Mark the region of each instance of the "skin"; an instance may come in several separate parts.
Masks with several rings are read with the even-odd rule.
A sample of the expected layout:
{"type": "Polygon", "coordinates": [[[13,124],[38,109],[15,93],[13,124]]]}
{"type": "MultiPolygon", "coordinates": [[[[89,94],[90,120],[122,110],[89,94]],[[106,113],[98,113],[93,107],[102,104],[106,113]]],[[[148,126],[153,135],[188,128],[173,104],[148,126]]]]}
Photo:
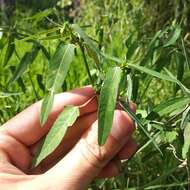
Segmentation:
{"type": "MultiPolygon", "coordinates": [[[[48,120],[43,128],[40,125],[39,121],[41,101],[32,105],[0,127],[0,189],[3,190],[37,190],[35,189],[42,190],[81,190],[86,189],[91,182],[96,178],[104,178],[118,176],[121,164],[121,160],[127,160],[136,150],[137,146],[135,142],[132,138],[132,134],[135,130],[135,126],[133,122],[127,114],[119,109],[115,110],[112,130],[105,144],[100,147],[97,142],[97,101],[94,92],[90,86],[85,87],[56,95],[52,111],[49,116],[48,120]],[[59,147],[40,164],[37,168],[31,169],[31,162],[33,157],[38,149],[41,141],[48,132],[59,113],[62,111],[65,105],[76,105],[80,107],[80,116],[72,127],[69,128],[59,147]]],[[[135,112],[135,105],[131,103],[131,109],[135,112]]]]}

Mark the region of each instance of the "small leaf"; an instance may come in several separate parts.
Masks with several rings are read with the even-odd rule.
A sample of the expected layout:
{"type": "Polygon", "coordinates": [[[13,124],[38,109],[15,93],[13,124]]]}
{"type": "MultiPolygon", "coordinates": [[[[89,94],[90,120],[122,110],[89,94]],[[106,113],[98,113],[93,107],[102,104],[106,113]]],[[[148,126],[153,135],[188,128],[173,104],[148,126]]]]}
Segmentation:
{"type": "Polygon", "coordinates": [[[182,81],[177,80],[173,74],[166,68],[164,68],[164,69],[168,75],[169,76],[175,80],[176,80],[176,82],[181,89],[185,94],[190,95],[190,91],[187,87],[186,89],[186,85],[185,87],[181,82],[182,81]]]}
{"type": "Polygon", "coordinates": [[[15,49],[14,38],[13,37],[9,37],[11,38],[9,39],[7,49],[5,54],[4,61],[3,65],[6,66],[13,54],[15,49]]]}
{"type": "Polygon", "coordinates": [[[189,70],[190,70],[190,65],[189,58],[188,57],[186,48],[184,42],[183,38],[181,39],[182,43],[182,47],[183,53],[185,58],[186,64],[189,70]]]}
{"type": "Polygon", "coordinates": [[[128,101],[131,101],[132,97],[133,89],[133,85],[132,80],[130,74],[128,74],[127,77],[127,94],[126,92],[128,101]]]}
{"type": "Polygon", "coordinates": [[[135,102],[137,100],[139,88],[139,83],[140,77],[138,75],[134,75],[132,78],[132,100],[135,102]]]}
{"type": "MultiPolygon", "coordinates": [[[[176,62],[177,70],[177,80],[182,81],[183,79],[185,68],[185,64],[184,57],[181,55],[183,54],[177,53],[174,54],[174,60],[172,60],[176,62]]],[[[174,89],[175,91],[174,90],[175,94],[176,94],[179,89],[179,87],[177,84],[174,89]]]]}
{"type": "Polygon", "coordinates": [[[172,36],[164,46],[164,47],[168,47],[169,46],[174,45],[179,38],[181,34],[181,30],[182,31],[180,26],[178,26],[180,25],[176,26],[176,28],[172,36]]]}
{"type": "Polygon", "coordinates": [[[45,92],[45,87],[43,83],[43,75],[39,74],[37,74],[37,81],[40,89],[44,92],[45,92]]]}
{"type": "Polygon", "coordinates": [[[188,106],[186,110],[183,112],[181,120],[180,128],[183,129],[184,129],[187,124],[190,120],[190,106],[188,106]]]}
{"type": "Polygon", "coordinates": [[[54,55],[50,61],[47,77],[47,83],[46,85],[47,89],[52,91],[55,92],[61,87],[64,81],[74,56],[74,50],[75,46],[71,44],[65,45],[64,43],[60,43],[60,45],[58,46],[56,51],[54,55]]]}
{"type": "Polygon", "coordinates": [[[90,57],[92,57],[94,60],[98,69],[101,70],[100,65],[99,67],[100,63],[100,56],[101,54],[98,48],[94,45],[92,41],[83,31],[77,24],[73,24],[72,26],[75,32],[79,34],[82,39],[83,39],[85,43],[84,44],[90,57]]]}
{"type": "Polygon", "coordinates": [[[111,67],[113,68],[109,68],[104,82],[100,93],[99,105],[98,112],[98,141],[99,145],[103,145],[105,142],[110,132],[112,126],[113,120],[114,111],[115,109],[118,92],[120,82],[122,73],[122,70],[118,67],[111,67]]]}
{"type": "Polygon", "coordinates": [[[127,103],[123,101],[121,101],[120,104],[124,111],[126,111],[128,114],[137,124],[147,137],[151,140],[155,147],[161,154],[162,156],[162,152],[161,150],[155,141],[146,130],[144,127],[144,126],[136,115],[131,111],[129,106],[128,103],[127,103]]]}
{"type": "Polygon", "coordinates": [[[69,127],[73,125],[79,115],[80,115],[79,108],[74,106],[66,106],[63,111],[59,116],[52,127],[42,143],[40,148],[38,152],[33,161],[33,164],[31,164],[35,167],[45,158],[55,150],[61,142],[68,128],[69,127]]]}
{"type": "Polygon", "coordinates": [[[52,108],[53,104],[54,96],[53,92],[50,92],[43,100],[41,107],[40,121],[42,128],[43,126],[47,120],[50,112],[52,108]]]}
{"type": "Polygon", "coordinates": [[[40,48],[42,51],[42,52],[49,61],[51,57],[49,52],[48,51],[44,46],[40,44],[40,48]]]}
{"type": "Polygon", "coordinates": [[[185,160],[187,157],[187,153],[189,152],[190,144],[190,122],[188,122],[184,130],[184,144],[182,150],[182,156],[185,160]]]}
{"type": "MultiPolygon", "coordinates": [[[[20,87],[25,94],[26,88],[24,82],[21,77],[17,79],[17,82],[20,87]]],[[[10,66],[10,69],[12,73],[13,75],[16,69],[16,67],[14,66],[10,66]]]]}
{"type": "Polygon", "coordinates": [[[128,63],[128,66],[133,69],[136,69],[137,70],[153,76],[158,78],[164,80],[176,83],[178,83],[178,80],[170,77],[166,75],[155,71],[142,66],[137,65],[128,63]]]}
{"type": "Polygon", "coordinates": [[[147,117],[146,119],[152,120],[158,118],[156,117],[161,117],[165,115],[169,114],[177,109],[185,107],[189,102],[190,104],[190,98],[188,97],[179,97],[181,98],[176,98],[168,100],[160,104],[154,108],[153,109],[147,117]]]}
{"type": "Polygon", "coordinates": [[[19,64],[14,73],[12,78],[9,81],[8,85],[9,85],[21,77],[21,76],[25,71],[27,69],[28,65],[32,63],[37,56],[39,49],[35,46],[34,45],[31,52],[26,52],[24,56],[22,58],[19,64]]]}
{"type": "Polygon", "coordinates": [[[178,135],[179,134],[175,131],[162,131],[162,133],[160,135],[161,140],[166,143],[171,143],[176,140],[176,139],[178,135]]]}

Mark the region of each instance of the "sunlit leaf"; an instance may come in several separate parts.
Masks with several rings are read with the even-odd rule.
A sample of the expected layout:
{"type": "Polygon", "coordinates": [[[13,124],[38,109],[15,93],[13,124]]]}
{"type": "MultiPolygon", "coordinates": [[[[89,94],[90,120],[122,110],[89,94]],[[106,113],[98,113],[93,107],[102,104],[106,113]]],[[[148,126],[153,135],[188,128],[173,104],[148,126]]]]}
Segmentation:
{"type": "Polygon", "coordinates": [[[182,115],[180,128],[183,129],[184,129],[187,124],[190,120],[190,107],[189,105],[185,111],[184,111],[182,115]]]}
{"type": "MultiPolygon", "coordinates": [[[[25,94],[26,88],[26,87],[24,83],[24,82],[20,76],[17,80],[17,82],[20,87],[25,94]]],[[[11,66],[10,69],[13,75],[15,73],[16,67],[15,66],[11,66]]]]}
{"type": "Polygon", "coordinates": [[[47,89],[52,91],[55,92],[61,87],[64,81],[68,71],[71,63],[74,57],[74,50],[75,46],[71,44],[68,44],[60,43],[60,45],[58,46],[56,51],[54,55],[50,61],[49,66],[47,77],[47,81],[46,85],[47,89]]]}
{"type": "Polygon", "coordinates": [[[176,27],[175,25],[175,29],[173,34],[166,44],[165,43],[164,47],[168,47],[169,46],[174,45],[179,38],[181,34],[182,29],[181,28],[178,24],[176,27]]]}
{"type": "Polygon", "coordinates": [[[94,60],[98,69],[100,70],[100,57],[101,53],[100,53],[98,48],[94,45],[92,41],[83,31],[77,24],[73,24],[72,26],[75,32],[79,34],[80,37],[84,40],[84,44],[90,57],[92,57],[94,60]]]}
{"type": "Polygon", "coordinates": [[[32,64],[36,57],[37,57],[39,50],[38,48],[34,46],[35,47],[33,47],[31,52],[26,52],[24,56],[22,58],[19,64],[14,73],[12,78],[10,80],[8,84],[9,85],[15,81],[19,78],[21,77],[21,76],[26,70],[29,64],[32,64]]]}
{"type": "Polygon", "coordinates": [[[79,110],[79,108],[74,106],[67,106],[69,107],[65,107],[63,111],[59,116],[55,122],[47,135],[42,143],[40,148],[38,151],[38,152],[33,161],[33,166],[36,167],[39,163],[56,149],[61,142],[68,128],[69,127],[73,125],[80,113],[79,110]]]}
{"type": "Polygon", "coordinates": [[[188,122],[184,130],[184,144],[182,150],[182,156],[185,160],[187,157],[187,153],[189,152],[190,144],[190,122],[188,122]]]}
{"type": "Polygon", "coordinates": [[[43,100],[41,107],[40,121],[42,128],[43,126],[47,120],[50,112],[52,108],[53,104],[54,96],[53,92],[51,91],[43,100]]]}
{"type": "Polygon", "coordinates": [[[158,105],[154,108],[153,109],[147,117],[147,119],[148,119],[152,120],[158,118],[156,117],[161,117],[165,115],[169,114],[175,110],[181,108],[185,107],[189,102],[190,104],[190,98],[188,97],[179,97],[181,98],[176,98],[165,101],[162,103],[158,105]]]}
{"type": "Polygon", "coordinates": [[[110,132],[112,126],[113,120],[114,111],[115,109],[118,92],[120,82],[122,73],[121,69],[118,67],[111,67],[113,68],[109,68],[104,82],[100,93],[99,105],[98,112],[98,141],[99,145],[103,145],[105,142],[110,132]]]}
{"type": "Polygon", "coordinates": [[[155,71],[142,66],[137,65],[128,63],[127,66],[128,64],[129,68],[135,69],[141,72],[143,72],[147,74],[151,75],[160,79],[172,82],[177,83],[177,79],[174,79],[166,75],[155,71]]]}
{"type": "Polygon", "coordinates": [[[4,62],[3,65],[6,66],[13,54],[15,49],[14,38],[12,37],[10,37],[8,41],[8,44],[4,58],[4,62]]]}

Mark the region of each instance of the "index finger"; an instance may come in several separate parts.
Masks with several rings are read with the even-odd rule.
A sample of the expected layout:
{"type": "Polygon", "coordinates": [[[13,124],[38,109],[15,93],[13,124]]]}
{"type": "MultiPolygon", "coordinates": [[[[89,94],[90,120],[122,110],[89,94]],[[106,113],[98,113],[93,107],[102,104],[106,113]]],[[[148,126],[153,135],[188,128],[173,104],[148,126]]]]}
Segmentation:
{"type": "MultiPolygon", "coordinates": [[[[54,102],[52,110],[44,127],[40,127],[40,115],[41,101],[38,102],[32,105],[7,122],[2,126],[1,130],[2,130],[21,142],[28,146],[33,144],[40,140],[48,131],[60,112],[62,111],[64,106],[67,105],[74,105],[79,106],[83,104],[89,100],[89,99],[95,95],[95,93],[90,85],[85,87],[81,88],[59,94],[58,93],[55,97],[54,102]]],[[[84,106],[80,111],[82,116],[83,115],[97,110],[97,103],[95,98],[86,107],[84,106]]]]}

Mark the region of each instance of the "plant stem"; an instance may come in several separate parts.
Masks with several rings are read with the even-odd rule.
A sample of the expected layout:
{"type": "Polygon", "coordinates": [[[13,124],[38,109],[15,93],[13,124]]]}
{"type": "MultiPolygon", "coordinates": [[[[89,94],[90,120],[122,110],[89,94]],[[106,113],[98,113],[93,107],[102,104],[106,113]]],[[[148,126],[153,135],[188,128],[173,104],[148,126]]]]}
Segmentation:
{"type": "Polygon", "coordinates": [[[84,47],[79,43],[80,48],[82,52],[82,56],[85,64],[85,67],[87,71],[88,76],[92,85],[94,86],[94,82],[90,73],[90,71],[86,57],[84,49],[84,47]]]}

